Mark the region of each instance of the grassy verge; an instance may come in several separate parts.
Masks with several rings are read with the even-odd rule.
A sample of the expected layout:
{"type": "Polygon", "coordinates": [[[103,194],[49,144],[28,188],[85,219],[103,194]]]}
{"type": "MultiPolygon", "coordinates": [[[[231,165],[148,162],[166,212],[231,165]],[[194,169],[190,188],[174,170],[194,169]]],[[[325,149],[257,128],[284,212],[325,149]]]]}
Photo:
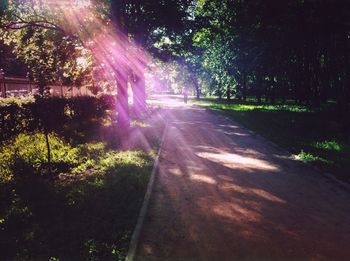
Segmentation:
{"type": "Polygon", "coordinates": [[[4,260],[124,260],[128,249],[130,238],[134,228],[147,186],[163,127],[161,121],[155,124],[147,122],[147,119],[133,122],[133,130],[141,135],[140,141],[147,140],[148,148],[136,140],[128,150],[118,151],[119,139],[116,134],[116,127],[108,117],[87,119],[81,122],[75,121],[69,122],[56,132],[52,132],[49,136],[51,146],[52,174],[48,172],[45,136],[41,132],[22,133],[2,142],[0,148],[0,256],[4,260]]]}
{"type": "Polygon", "coordinates": [[[22,260],[100,260],[122,260],[125,256],[130,238],[147,185],[153,162],[152,154],[136,150],[119,152],[108,150],[103,143],[93,143],[81,145],[74,148],[65,143],[57,137],[51,136],[53,161],[54,169],[62,173],[54,180],[44,177],[41,168],[45,160],[44,145],[44,138],[41,133],[33,136],[21,135],[0,150],[2,179],[1,184],[0,223],[1,256],[7,260],[17,259],[22,260]],[[64,169],[70,172],[64,173],[64,169]]]}
{"type": "Polygon", "coordinates": [[[246,127],[256,132],[302,158],[302,159],[315,165],[323,171],[334,174],[339,178],[350,183],[350,177],[349,173],[350,165],[350,144],[342,139],[341,125],[335,120],[333,108],[324,108],[321,110],[312,110],[304,106],[290,105],[260,105],[252,103],[248,104],[232,103],[226,103],[213,100],[198,101],[197,104],[222,113],[236,120],[246,127]]]}

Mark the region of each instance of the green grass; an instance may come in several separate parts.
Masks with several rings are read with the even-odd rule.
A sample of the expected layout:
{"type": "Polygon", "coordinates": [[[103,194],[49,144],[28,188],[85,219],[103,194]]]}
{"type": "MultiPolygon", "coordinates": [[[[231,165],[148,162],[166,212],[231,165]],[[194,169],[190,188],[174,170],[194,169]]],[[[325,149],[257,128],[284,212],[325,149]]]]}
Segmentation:
{"type": "Polygon", "coordinates": [[[304,106],[294,105],[265,105],[243,104],[230,104],[220,103],[206,102],[202,102],[199,104],[209,106],[214,109],[226,110],[241,111],[252,111],[256,110],[261,111],[279,111],[298,112],[308,112],[312,111],[308,108],[304,106]]]}
{"type": "Polygon", "coordinates": [[[124,260],[146,189],[154,159],[164,127],[164,122],[160,121],[149,123],[156,111],[151,110],[143,119],[134,117],[131,131],[143,134],[139,137],[135,136],[127,149],[120,151],[122,137],[118,133],[113,97],[82,97],[70,99],[50,98],[44,104],[50,114],[50,121],[39,121],[38,111],[43,111],[43,105],[32,99],[0,99],[0,107],[3,113],[2,128],[0,143],[0,260],[124,260]],[[46,141],[41,122],[47,126],[51,148],[51,172],[48,163],[46,141]]]}
{"type": "Polygon", "coordinates": [[[124,260],[132,232],[134,228],[148,182],[153,163],[154,151],[148,152],[137,150],[117,151],[102,142],[86,142],[73,146],[55,134],[50,134],[50,140],[52,152],[52,160],[54,179],[47,171],[47,160],[44,134],[39,133],[33,134],[21,134],[3,144],[0,148],[0,228],[1,258],[5,260],[124,260]]]}
{"type": "Polygon", "coordinates": [[[153,150],[147,152],[140,149],[136,143],[132,150],[118,151],[119,139],[116,134],[116,127],[106,115],[102,119],[84,118],[80,121],[71,121],[49,135],[52,161],[52,174],[48,171],[45,135],[39,132],[20,134],[0,143],[0,236],[1,258],[5,260],[124,260],[127,252],[131,234],[134,228],[146,189],[153,164],[155,153],[158,147],[161,133],[164,127],[162,123],[158,123],[154,126],[147,125],[147,120],[137,122],[133,128],[139,128],[153,150]]]}
{"type": "Polygon", "coordinates": [[[293,105],[275,105],[251,103],[246,104],[221,102],[213,100],[205,100],[194,103],[207,107],[213,110],[218,111],[236,120],[246,127],[256,132],[284,148],[297,155],[302,159],[315,165],[323,171],[331,173],[343,180],[350,182],[350,176],[349,172],[350,166],[350,146],[348,142],[344,141],[340,124],[336,121],[334,111],[330,108],[325,108],[321,110],[311,109],[305,106],[293,105]]]}

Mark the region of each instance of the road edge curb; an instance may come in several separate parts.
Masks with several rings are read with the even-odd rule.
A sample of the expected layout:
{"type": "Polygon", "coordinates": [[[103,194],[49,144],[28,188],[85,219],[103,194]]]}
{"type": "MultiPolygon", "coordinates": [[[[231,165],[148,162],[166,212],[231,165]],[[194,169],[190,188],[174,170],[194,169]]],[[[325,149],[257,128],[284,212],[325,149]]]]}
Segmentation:
{"type": "Polygon", "coordinates": [[[148,208],[152,192],[156,173],[158,169],[159,159],[161,153],[165,138],[168,128],[169,123],[167,121],[163,132],[160,144],[159,150],[154,162],[149,182],[148,183],[147,189],[144,197],[141,209],[139,213],[138,219],[130,241],[129,248],[125,261],[134,261],[137,248],[141,231],[148,208]]]}

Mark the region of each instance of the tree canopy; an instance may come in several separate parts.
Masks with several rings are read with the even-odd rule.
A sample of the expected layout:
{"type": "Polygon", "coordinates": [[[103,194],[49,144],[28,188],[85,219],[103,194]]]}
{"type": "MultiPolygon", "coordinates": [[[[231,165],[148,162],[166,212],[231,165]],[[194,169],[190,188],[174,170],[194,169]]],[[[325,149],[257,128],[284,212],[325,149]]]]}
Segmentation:
{"type": "Polygon", "coordinates": [[[274,103],[278,100],[293,100],[298,103],[318,107],[330,100],[335,100],[344,118],[349,110],[350,88],[349,44],[350,32],[350,5],[347,1],[313,0],[261,1],[219,0],[180,0],[158,1],[123,0],[65,1],[14,0],[7,3],[2,0],[2,29],[5,33],[3,38],[14,46],[14,52],[32,68],[43,66],[50,69],[45,75],[64,76],[72,82],[79,81],[80,75],[86,78],[83,68],[78,68],[77,59],[85,55],[85,60],[92,60],[87,64],[95,68],[91,75],[117,86],[122,109],[128,116],[127,94],[126,90],[129,82],[134,90],[134,103],[144,108],[145,102],[145,86],[144,71],[155,57],[163,61],[178,64],[187,71],[182,80],[195,88],[197,95],[201,93],[245,100],[249,97],[274,103]],[[45,46],[42,56],[51,57],[40,64],[40,48],[33,51],[35,45],[45,46]],[[57,68],[49,68],[53,63],[57,68]]]}

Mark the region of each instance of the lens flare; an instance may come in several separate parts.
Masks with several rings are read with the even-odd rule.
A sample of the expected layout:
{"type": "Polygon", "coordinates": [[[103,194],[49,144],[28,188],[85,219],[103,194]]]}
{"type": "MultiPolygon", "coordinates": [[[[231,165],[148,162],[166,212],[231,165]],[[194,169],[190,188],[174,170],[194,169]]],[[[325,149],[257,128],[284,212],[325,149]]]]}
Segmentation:
{"type": "Polygon", "coordinates": [[[63,17],[61,26],[67,34],[77,36],[84,48],[89,49],[94,61],[94,65],[97,69],[94,74],[94,77],[106,80],[115,84],[119,81],[122,82],[131,82],[135,79],[143,79],[146,67],[151,62],[151,56],[140,46],[135,43],[130,37],[120,30],[118,30],[118,25],[114,24],[99,13],[96,6],[89,0],[74,0],[56,1],[52,0],[47,2],[48,8],[60,13],[63,17]]]}

